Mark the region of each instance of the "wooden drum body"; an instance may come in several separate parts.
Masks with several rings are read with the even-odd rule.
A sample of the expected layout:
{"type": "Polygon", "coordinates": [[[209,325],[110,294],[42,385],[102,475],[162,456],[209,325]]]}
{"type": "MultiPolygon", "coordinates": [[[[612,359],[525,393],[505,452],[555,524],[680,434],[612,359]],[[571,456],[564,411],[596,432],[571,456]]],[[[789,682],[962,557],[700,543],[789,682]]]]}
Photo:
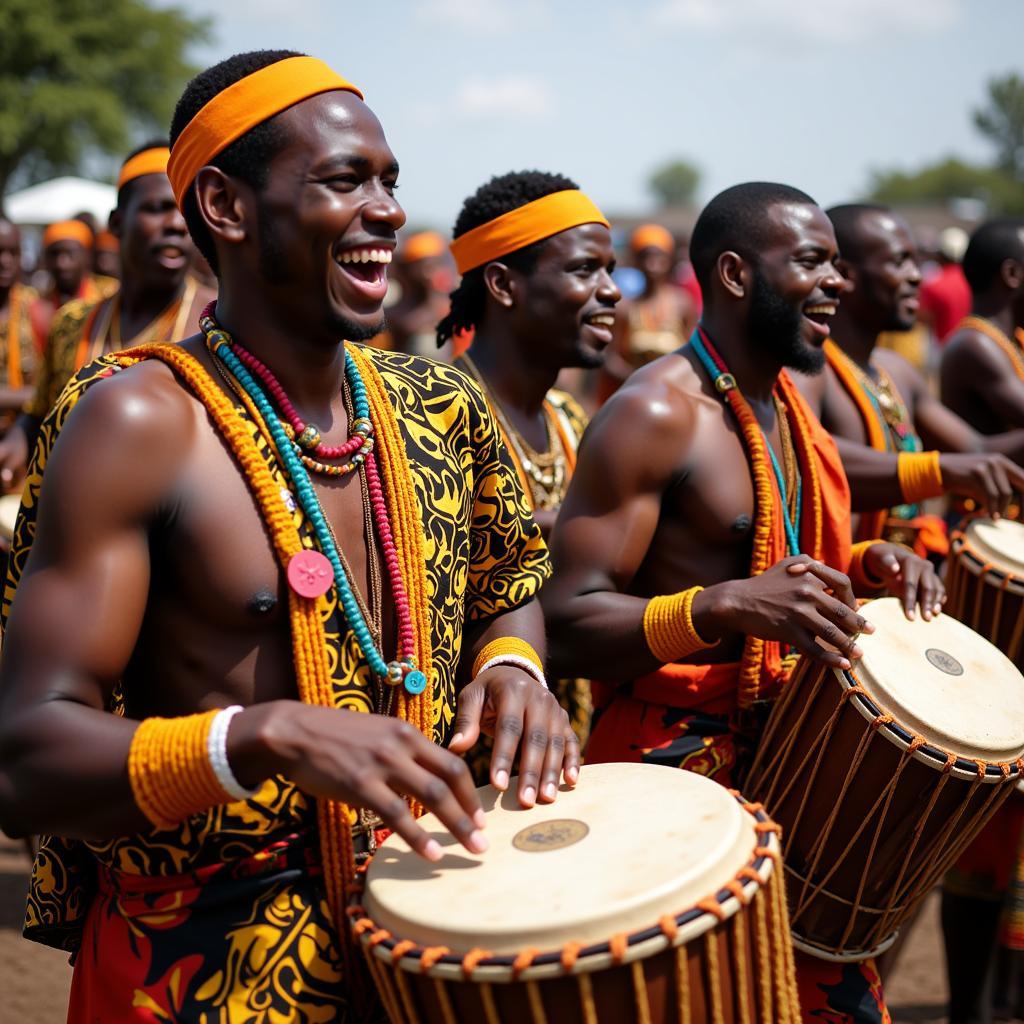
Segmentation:
{"type": "Polygon", "coordinates": [[[1024,523],[1001,519],[974,518],[966,521],[952,536],[946,578],[948,597],[945,611],[983,636],[1001,650],[1020,670],[1024,672],[1024,523]]]}
{"type": "Polygon", "coordinates": [[[864,613],[877,632],[859,638],[865,656],[851,672],[838,672],[804,659],[770,718],[746,786],[782,826],[786,878],[794,943],[802,950],[832,960],[859,960],[882,953],[894,940],[900,926],[1014,788],[1024,766],[1024,679],[1005,656],[962,624],[943,615],[931,621],[907,621],[897,600],[889,598],[869,603],[864,613]]]}
{"type": "Polygon", "coordinates": [[[777,830],[760,809],[699,775],[660,766],[606,763],[584,767],[576,790],[563,789],[555,803],[520,809],[513,787],[504,795],[487,786],[479,791],[488,817],[489,851],[479,856],[466,852],[428,815],[420,821],[444,847],[447,855],[435,865],[418,858],[398,836],[390,836],[369,863],[361,905],[350,908],[352,924],[392,1024],[699,1024],[704,1021],[799,1024],[790,936],[778,860],[777,830]]]}

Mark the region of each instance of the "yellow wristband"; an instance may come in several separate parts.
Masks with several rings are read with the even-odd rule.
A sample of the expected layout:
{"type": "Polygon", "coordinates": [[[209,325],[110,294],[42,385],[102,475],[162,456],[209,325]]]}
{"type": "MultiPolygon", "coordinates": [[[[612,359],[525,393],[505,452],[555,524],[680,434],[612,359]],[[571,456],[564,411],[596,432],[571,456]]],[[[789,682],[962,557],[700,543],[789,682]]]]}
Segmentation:
{"type": "Polygon", "coordinates": [[[534,665],[543,676],[544,669],[543,662],[532,646],[523,639],[512,636],[498,638],[487,643],[475,658],[472,673],[473,679],[478,675],[483,665],[503,656],[511,656],[525,658],[534,665]]]}
{"type": "Polygon", "coordinates": [[[905,503],[916,503],[929,498],[939,497],[945,493],[940,466],[940,453],[936,451],[919,453],[900,452],[897,462],[899,480],[905,503]]]}
{"type": "Polygon", "coordinates": [[[211,726],[218,709],[209,712],[176,718],[148,718],[140,723],[133,737],[128,756],[128,774],[135,801],[150,822],[158,829],[173,829],[189,816],[227,802],[232,799],[219,783],[208,754],[208,740],[211,726]]]}
{"type": "Polygon", "coordinates": [[[699,650],[714,647],[718,642],[709,643],[703,640],[696,631],[692,617],[692,605],[694,598],[704,589],[698,586],[676,594],[654,597],[648,603],[644,613],[643,627],[648,646],[654,656],[666,664],[678,661],[699,650]]]}
{"type": "Polygon", "coordinates": [[[869,574],[864,566],[864,559],[869,549],[885,541],[878,539],[873,539],[854,544],[851,550],[851,557],[847,573],[855,590],[877,590],[883,586],[884,581],[873,577],[869,574]]]}

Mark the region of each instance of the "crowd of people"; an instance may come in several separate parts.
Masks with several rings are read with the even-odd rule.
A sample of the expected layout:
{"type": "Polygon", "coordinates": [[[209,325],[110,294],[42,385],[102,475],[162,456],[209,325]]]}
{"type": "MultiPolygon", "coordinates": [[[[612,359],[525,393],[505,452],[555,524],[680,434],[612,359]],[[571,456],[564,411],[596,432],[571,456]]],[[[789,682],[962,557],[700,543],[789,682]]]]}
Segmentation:
{"type": "MultiPolygon", "coordinates": [[[[573,179],[537,170],[497,174],[465,200],[449,240],[429,230],[409,234],[395,192],[399,164],[361,90],[315,59],[281,50],[235,55],[196,76],[177,103],[168,140],[153,140],[125,157],[107,230],[77,219],[50,225],[42,239],[45,292],[26,286],[18,227],[0,219],[1,487],[22,501],[6,554],[0,699],[0,826],[11,836],[38,836],[25,935],[73,954],[70,1020],[369,1020],[343,912],[360,867],[391,831],[431,861],[443,851],[416,819],[429,809],[471,853],[488,848],[478,784],[514,789],[522,806],[553,802],[586,763],[639,762],[685,769],[741,789],[770,710],[801,656],[850,670],[871,617],[858,599],[894,593],[909,620],[939,615],[950,528],[969,512],[1016,517],[1024,479],[1024,222],[1000,218],[979,225],[962,246],[948,235],[928,268],[898,212],[866,202],[824,209],[797,187],[757,181],[733,186],[710,200],[685,241],[650,223],[614,244],[613,226],[573,179]]],[[[954,1024],[989,1018],[997,948],[1021,950],[1021,797],[1008,800],[948,875],[942,903],[954,1024]]],[[[840,963],[797,952],[796,975],[804,1020],[885,1022],[885,959],[840,963]]]]}

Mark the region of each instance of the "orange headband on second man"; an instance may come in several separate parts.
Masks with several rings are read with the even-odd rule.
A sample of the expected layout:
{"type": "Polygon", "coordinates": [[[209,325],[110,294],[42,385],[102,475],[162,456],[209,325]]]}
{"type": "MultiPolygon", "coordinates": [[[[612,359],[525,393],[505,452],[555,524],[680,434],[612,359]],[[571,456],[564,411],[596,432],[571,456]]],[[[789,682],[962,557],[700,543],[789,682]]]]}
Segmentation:
{"type": "Polygon", "coordinates": [[[451,248],[459,273],[464,274],[484,264],[571,228],[590,223],[598,223],[610,228],[609,223],[596,205],[579,190],[562,190],[537,199],[466,232],[451,243],[451,248]]]}
{"type": "Polygon", "coordinates": [[[121,169],[117,184],[118,191],[131,181],[148,174],[166,174],[170,152],[167,147],[154,147],[143,151],[127,159],[121,169]]]}
{"type": "Polygon", "coordinates": [[[59,242],[69,241],[76,242],[88,249],[93,247],[93,234],[90,228],[84,222],[76,220],[69,220],[54,223],[48,226],[43,235],[42,245],[44,249],[59,242]]]}
{"type": "Polygon", "coordinates": [[[299,102],[325,92],[338,90],[350,92],[363,99],[362,92],[317,58],[298,56],[275,62],[232,84],[204,105],[189,122],[173,145],[167,171],[176,200],[180,208],[187,190],[200,170],[221,152],[251,129],[299,102]]]}

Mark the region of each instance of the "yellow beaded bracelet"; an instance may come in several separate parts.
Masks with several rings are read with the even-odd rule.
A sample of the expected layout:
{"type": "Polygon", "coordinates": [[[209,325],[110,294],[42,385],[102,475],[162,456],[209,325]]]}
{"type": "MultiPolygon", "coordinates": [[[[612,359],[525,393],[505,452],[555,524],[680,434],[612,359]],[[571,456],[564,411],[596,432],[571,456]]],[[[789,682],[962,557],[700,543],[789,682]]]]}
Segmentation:
{"type": "Polygon", "coordinates": [[[703,640],[697,632],[692,619],[692,604],[694,599],[704,588],[697,586],[676,594],[654,597],[648,603],[644,612],[643,627],[648,646],[654,656],[666,664],[678,661],[699,650],[714,647],[718,641],[710,643],[703,640]]]}
{"type": "Polygon", "coordinates": [[[129,779],[136,803],[156,829],[169,829],[176,827],[186,818],[232,799],[219,783],[208,754],[208,739],[213,720],[219,712],[215,709],[209,712],[174,718],[148,718],[140,723],[133,737],[128,756],[129,779]]]}
{"type": "Polygon", "coordinates": [[[509,656],[524,658],[535,666],[542,676],[544,667],[540,657],[531,645],[526,641],[518,637],[508,636],[498,638],[487,643],[478,654],[474,661],[472,676],[475,678],[481,670],[482,666],[498,658],[509,656]]]}
{"type": "Polygon", "coordinates": [[[940,454],[937,450],[919,453],[902,452],[898,455],[897,466],[899,480],[905,503],[916,503],[929,498],[939,497],[945,493],[940,466],[940,454]]]}

